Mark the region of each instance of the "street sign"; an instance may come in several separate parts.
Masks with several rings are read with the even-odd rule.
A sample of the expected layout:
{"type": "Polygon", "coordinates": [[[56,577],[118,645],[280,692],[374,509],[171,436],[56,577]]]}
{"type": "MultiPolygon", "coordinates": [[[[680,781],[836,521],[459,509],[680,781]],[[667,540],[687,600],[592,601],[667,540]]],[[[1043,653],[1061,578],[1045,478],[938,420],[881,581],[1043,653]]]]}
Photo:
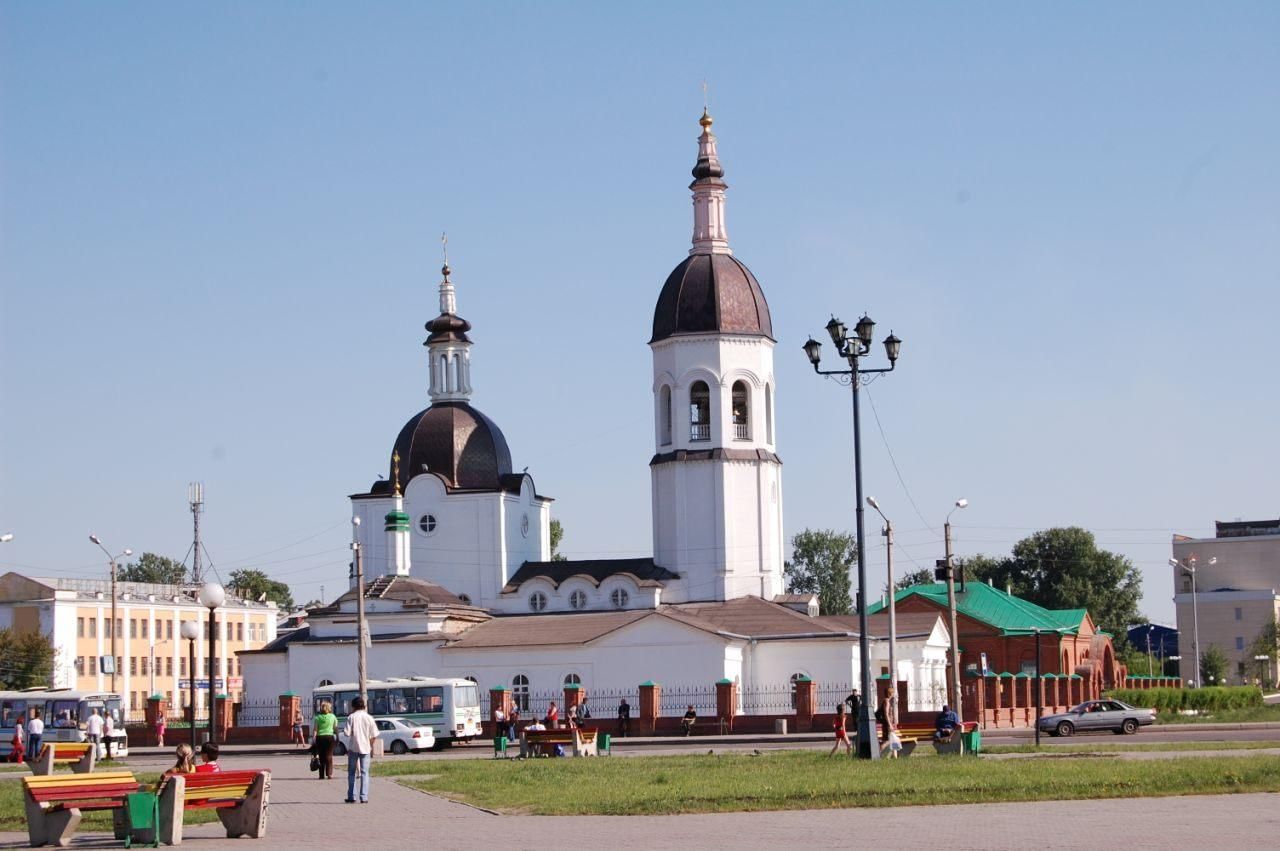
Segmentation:
{"type": "Polygon", "coordinates": [[[102,674],[112,674],[116,673],[115,660],[114,656],[101,656],[99,659],[99,667],[102,674]]]}

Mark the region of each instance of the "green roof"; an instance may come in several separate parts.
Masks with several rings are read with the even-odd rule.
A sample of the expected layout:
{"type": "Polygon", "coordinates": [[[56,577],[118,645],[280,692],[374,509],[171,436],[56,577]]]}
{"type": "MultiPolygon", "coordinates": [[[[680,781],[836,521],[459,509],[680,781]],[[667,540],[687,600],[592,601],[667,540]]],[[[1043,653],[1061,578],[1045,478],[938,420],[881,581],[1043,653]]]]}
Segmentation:
{"type": "MultiPolygon", "coordinates": [[[[956,591],[957,611],[972,619],[995,627],[1005,635],[1020,635],[1032,633],[1036,630],[1077,634],[1087,614],[1087,609],[1050,610],[980,582],[969,582],[963,592],[956,591]]],[[[899,602],[914,595],[925,597],[945,609],[948,604],[945,583],[930,583],[912,586],[897,592],[894,601],[899,602]]],[[[868,614],[876,614],[886,607],[884,602],[877,602],[868,607],[868,614]]]]}

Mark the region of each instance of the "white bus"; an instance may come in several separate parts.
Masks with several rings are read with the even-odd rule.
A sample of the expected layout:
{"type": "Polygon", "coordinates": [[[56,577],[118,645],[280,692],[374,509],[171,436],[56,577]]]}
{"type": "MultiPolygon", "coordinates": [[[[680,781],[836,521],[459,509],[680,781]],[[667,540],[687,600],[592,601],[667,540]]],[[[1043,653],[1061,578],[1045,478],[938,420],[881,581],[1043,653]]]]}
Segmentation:
{"type": "MultiPolygon", "coordinates": [[[[114,719],[114,730],[112,736],[112,755],[128,756],[128,742],[119,694],[68,689],[51,689],[37,688],[18,691],[0,691],[0,758],[6,759],[11,755],[15,724],[19,718],[29,721],[31,709],[38,709],[44,724],[43,742],[86,742],[85,722],[95,708],[104,719],[109,715],[114,719]]],[[[99,757],[106,755],[105,734],[99,749],[99,757]]],[[[28,754],[29,758],[34,759],[36,754],[28,754]]]]}
{"type": "MultiPolygon", "coordinates": [[[[431,727],[437,748],[457,742],[467,742],[481,734],[481,714],[478,685],[470,680],[457,678],[433,678],[415,676],[367,681],[368,711],[375,717],[403,717],[431,727]]],[[[358,682],[324,685],[313,690],[313,712],[318,712],[321,701],[331,701],[334,713],[338,718],[339,730],[350,710],[351,701],[360,694],[358,682]]],[[[335,753],[346,752],[336,742],[335,753]]]]}

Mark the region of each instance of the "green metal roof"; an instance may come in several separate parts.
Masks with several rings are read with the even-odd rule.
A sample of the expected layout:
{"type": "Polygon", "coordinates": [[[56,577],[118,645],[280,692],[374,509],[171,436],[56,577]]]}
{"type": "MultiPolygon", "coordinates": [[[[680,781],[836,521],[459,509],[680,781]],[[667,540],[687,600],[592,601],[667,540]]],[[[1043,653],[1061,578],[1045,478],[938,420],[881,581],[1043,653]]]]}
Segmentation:
{"type": "MultiPolygon", "coordinates": [[[[963,592],[956,591],[957,611],[974,620],[991,625],[1006,635],[1030,634],[1036,630],[1077,634],[1087,613],[1086,609],[1050,610],[983,583],[969,582],[963,592]]],[[[895,598],[896,603],[914,595],[925,597],[945,609],[948,604],[945,583],[930,583],[912,586],[897,592],[895,598]]],[[[886,607],[884,602],[877,602],[868,607],[868,614],[876,614],[886,607]]]]}

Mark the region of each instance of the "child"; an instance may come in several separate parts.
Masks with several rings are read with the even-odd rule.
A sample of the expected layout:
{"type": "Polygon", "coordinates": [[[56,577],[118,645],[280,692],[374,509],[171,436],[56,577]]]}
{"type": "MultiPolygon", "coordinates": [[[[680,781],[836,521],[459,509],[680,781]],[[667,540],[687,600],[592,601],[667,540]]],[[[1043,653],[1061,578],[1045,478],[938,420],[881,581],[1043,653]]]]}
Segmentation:
{"type": "Polygon", "coordinates": [[[206,742],[201,746],[201,754],[202,764],[198,765],[194,768],[195,773],[211,773],[220,772],[220,766],[217,761],[219,756],[220,749],[216,743],[206,742]]]}
{"type": "Polygon", "coordinates": [[[184,743],[179,745],[176,750],[176,754],[177,760],[174,766],[164,772],[163,777],[169,777],[178,774],[190,774],[196,771],[193,759],[193,751],[190,745],[184,743]]]}
{"type": "Polygon", "coordinates": [[[847,723],[846,704],[842,702],[838,707],[833,726],[835,733],[835,743],[828,756],[835,756],[843,742],[848,753],[852,756],[852,744],[847,733],[847,723]]]}

